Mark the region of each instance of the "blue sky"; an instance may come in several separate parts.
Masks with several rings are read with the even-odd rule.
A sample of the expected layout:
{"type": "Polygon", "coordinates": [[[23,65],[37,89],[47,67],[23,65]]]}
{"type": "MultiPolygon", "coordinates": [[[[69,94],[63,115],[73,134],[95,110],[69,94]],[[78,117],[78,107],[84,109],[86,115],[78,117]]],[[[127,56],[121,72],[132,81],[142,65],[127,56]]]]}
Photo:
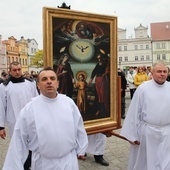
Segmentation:
{"type": "MultiPolygon", "coordinates": [[[[140,23],[144,26],[150,28],[150,23],[161,22],[170,22],[170,11],[169,13],[170,1],[168,0],[129,0],[131,1],[125,0],[64,0],[66,1],[60,0],[1,0],[0,3],[0,35],[2,35],[2,39],[8,39],[8,37],[13,36],[17,39],[20,39],[22,35],[26,38],[32,38],[36,39],[39,45],[39,49],[42,49],[43,45],[43,36],[42,31],[43,33],[42,20],[42,8],[46,6],[46,7],[50,7],[54,8],[61,5],[64,1],[67,5],[71,5],[71,10],[93,13],[116,16],[118,17],[118,27],[120,28],[127,29],[127,38],[130,36],[134,37],[134,28],[139,27],[140,23]]],[[[148,33],[150,36],[150,29],[148,29],[148,33]]]]}

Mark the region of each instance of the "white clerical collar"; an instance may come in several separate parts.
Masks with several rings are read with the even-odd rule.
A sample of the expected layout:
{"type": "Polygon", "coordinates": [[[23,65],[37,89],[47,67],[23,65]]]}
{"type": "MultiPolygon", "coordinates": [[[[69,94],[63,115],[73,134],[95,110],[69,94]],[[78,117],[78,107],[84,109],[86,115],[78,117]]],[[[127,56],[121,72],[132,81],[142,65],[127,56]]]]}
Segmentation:
{"type": "Polygon", "coordinates": [[[45,96],[41,93],[40,95],[43,100],[47,102],[51,103],[55,102],[58,98],[57,99],[58,96],[58,92],[55,98],[50,98],[45,96]]]}
{"type": "Polygon", "coordinates": [[[156,86],[161,87],[166,83],[166,81],[162,84],[158,84],[153,78],[152,80],[153,82],[156,86]]]}

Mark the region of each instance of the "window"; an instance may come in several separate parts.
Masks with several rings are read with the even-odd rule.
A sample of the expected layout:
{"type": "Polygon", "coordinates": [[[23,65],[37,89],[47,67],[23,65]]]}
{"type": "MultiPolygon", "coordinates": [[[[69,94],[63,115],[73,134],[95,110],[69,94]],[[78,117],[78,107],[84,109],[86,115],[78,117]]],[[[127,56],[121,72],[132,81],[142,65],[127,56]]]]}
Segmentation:
{"type": "Polygon", "coordinates": [[[149,49],[149,45],[147,43],[146,48],[147,49],[149,49]]]}
{"type": "Polygon", "coordinates": [[[138,48],[138,45],[135,45],[135,50],[139,49],[138,48]]]}
{"type": "Polygon", "coordinates": [[[138,61],[138,56],[135,56],[135,61],[138,61]]]}
{"type": "Polygon", "coordinates": [[[146,55],[146,60],[150,60],[150,56],[148,55],[146,55]]]}
{"type": "Polygon", "coordinates": [[[8,57],[8,64],[12,63],[10,61],[10,57],[8,57]]]}
{"type": "Polygon", "coordinates": [[[25,49],[23,48],[22,47],[21,52],[25,52],[25,49]]]}
{"type": "Polygon", "coordinates": [[[122,49],[120,45],[119,47],[119,51],[122,51],[122,49]]]}
{"type": "Polygon", "coordinates": [[[14,47],[15,46],[15,42],[14,41],[10,41],[10,46],[14,47]]]}
{"type": "Polygon", "coordinates": [[[162,43],[162,48],[166,49],[164,48],[166,48],[165,43],[162,43]]]}
{"type": "Polygon", "coordinates": [[[160,44],[158,42],[156,45],[156,49],[160,49],[160,44]]]}
{"type": "Polygon", "coordinates": [[[124,61],[128,61],[128,56],[125,56],[124,59],[124,61]]]}
{"type": "Polygon", "coordinates": [[[5,57],[2,57],[2,63],[4,66],[5,62],[5,57]]]}
{"type": "Polygon", "coordinates": [[[160,54],[157,54],[157,60],[158,60],[162,59],[160,58],[160,54]]]}
{"type": "Polygon", "coordinates": [[[162,59],[165,60],[166,60],[166,54],[162,54],[162,59]]]}
{"type": "Polygon", "coordinates": [[[127,51],[127,46],[124,46],[124,51],[127,51]]]}
{"type": "Polygon", "coordinates": [[[33,48],[31,48],[31,52],[33,53],[33,48]]]}
{"type": "Polygon", "coordinates": [[[123,61],[122,60],[122,57],[119,57],[119,62],[123,61]]]}
{"type": "Polygon", "coordinates": [[[29,64],[27,63],[27,59],[25,59],[25,65],[29,64]]]}
{"type": "Polygon", "coordinates": [[[34,54],[36,52],[36,48],[34,48],[34,54]]]}
{"type": "Polygon", "coordinates": [[[143,49],[143,45],[140,45],[140,49],[143,49]]]}
{"type": "Polygon", "coordinates": [[[143,61],[144,60],[144,56],[142,56],[139,58],[143,61]]]}

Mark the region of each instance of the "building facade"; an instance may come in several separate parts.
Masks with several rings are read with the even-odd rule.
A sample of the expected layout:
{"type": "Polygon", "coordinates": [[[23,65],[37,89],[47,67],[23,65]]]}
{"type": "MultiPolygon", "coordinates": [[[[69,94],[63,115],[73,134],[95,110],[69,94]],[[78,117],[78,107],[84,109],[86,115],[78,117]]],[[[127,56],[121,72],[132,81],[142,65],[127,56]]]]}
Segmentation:
{"type": "Polygon", "coordinates": [[[126,29],[124,29],[118,28],[118,67],[124,70],[124,71],[128,70],[130,66],[141,66],[145,65],[146,67],[151,66],[152,66],[153,61],[152,56],[152,41],[151,37],[148,36],[148,28],[143,26],[141,24],[136,28],[134,28],[135,36],[135,38],[130,37],[128,40],[126,37],[126,29]]]}
{"type": "Polygon", "coordinates": [[[6,44],[5,46],[2,42],[2,37],[0,34],[0,76],[2,72],[5,71],[7,72],[7,63],[6,48],[6,44]]]}
{"type": "Polygon", "coordinates": [[[11,62],[16,61],[20,62],[22,66],[22,70],[24,74],[24,72],[29,72],[29,74],[32,70],[36,72],[39,70],[35,67],[37,66],[29,66],[31,65],[30,60],[31,62],[30,58],[33,57],[38,50],[38,44],[35,39],[26,39],[22,36],[20,40],[18,40],[14,37],[12,36],[7,39],[9,40],[2,40],[2,36],[0,35],[0,73],[4,70],[8,71],[9,65],[11,62]]]}
{"type": "Polygon", "coordinates": [[[17,42],[17,40],[12,36],[7,39],[9,40],[6,40],[2,41],[2,44],[4,44],[6,48],[6,53],[7,65],[7,69],[9,68],[9,64],[14,61],[16,61],[20,62],[19,48],[17,42]]]}
{"type": "Polygon", "coordinates": [[[164,62],[170,67],[170,22],[160,22],[158,23],[152,23],[150,24],[151,30],[152,43],[153,57],[153,62],[158,62],[156,61],[162,60],[164,62]]]}
{"type": "Polygon", "coordinates": [[[20,40],[18,41],[17,42],[19,49],[20,62],[22,66],[22,69],[23,73],[26,72],[28,72],[28,44],[26,39],[22,36],[20,40]]]}
{"type": "Polygon", "coordinates": [[[35,54],[38,50],[38,44],[36,40],[34,39],[27,39],[28,47],[28,66],[29,64],[28,70],[30,74],[32,70],[33,71],[36,72],[40,70],[34,65],[32,65],[31,60],[31,58],[35,56],[35,54]]]}

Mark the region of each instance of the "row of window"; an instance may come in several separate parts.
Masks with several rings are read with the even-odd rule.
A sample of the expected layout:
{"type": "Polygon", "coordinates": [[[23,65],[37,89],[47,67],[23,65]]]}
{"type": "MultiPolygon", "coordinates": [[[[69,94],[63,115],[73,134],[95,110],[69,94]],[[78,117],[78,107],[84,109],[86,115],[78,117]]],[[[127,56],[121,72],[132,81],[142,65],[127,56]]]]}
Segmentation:
{"type": "MultiPolygon", "coordinates": [[[[36,48],[31,48],[31,52],[34,53],[36,52],[36,48]]],[[[11,47],[11,51],[15,51],[15,47],[11,47]]],[[[21,52],[25,52],[25,48],[23,48],[22,47],[21,52]]]]}
{"type": "Polygon", "coordinates": [[[166,60],[166,54],[157,54],[157,60],[166,60]]]}
{"type": "MultiPolygon", "coordinates": [[[[134,56],[134,61],[138,61],[139,60],[143,61],[146,60],[150,60],[150,58],[151,60],[150,55],[145,55],[147,56],[140,55],[142,56],[134,56]]],[[[166,54],[157,54],[157,60],[166,60],[167,59],[166,54]]],[[[119,62],[125,61],[129,61],[128,58],[128,56],[123,56],[125,57],[119,57],[119,62]]]]}
{"type": "MultiPolygon", "coordinates": [[[[142,60],[140,61],[146,60],[150,60],[150,58],[151,60],[150,55],[146,55],[146,56],[141,55],[140,57],[138,56],[134,56],[134,61],[135,61],[142,60]],[[146,59],[145,60],[145,58],[146,58],[146,59]]],[[[119,62],[125,61],[129,61],[128,56],[123,56],[125,57],[119,57],[119,62]],[[123,59],[124,59],[124,60],[123,61],[123,59]]]]}
{"type": "Polygon", "coordinates": [[[166,48],[166,44],[164,43],[156,43],[156,49],[165,49],[166,48]]]}
{"type": "MultiPolygon", "coordinates": [[[[138,50],[149,49],[149,44],[145,44],[147,45],[134,45],[134,50],[138,50]]],[[[164,43],[156,43],[156,49],[165,49],[166,48],[166,44],[164,43]]],[[[126,51],[129,49],[127,47],[129,46],[119,46],[119,51],[126,51]]]]}
{"type": "Polygon", "coordinates": [[[7,60],[8,66],[11,62],[16,61],[21,63],[21,65],[28,65],[28,60],[25,58],[21,58],[17,57],[13,58],[15,57],[8,57],[8,62],[7,60]]]}
{"type": "Polygon", "coordinates": [[[31,48],[31,52],[34,53],[36,53],[36,48],[31,48]]]}
{"type": "MultiPolygon", "coordinates": [[[[8,66],[11,62],[15,61],[20,62],[22,66],[23,65],[28,65],[28,60],[23,58],[15,57],[8,57],[8,62],[7,60],[8,66]]],[[[2,65],[5,65],[6,63],[6,57],[2,57],[2,65]]]]}
{"type": "MultiPolygon", "coordinates": [[[[144,49],[144,45],[134,45],[134,50],[143,50],[144,49]]],[[[119,51],[127,51],[127,49],[128,51],[127,46],[119,46],[119,51]]],[[[149,49],[149,44],[147,44],[146,46],[145,44],[145,49],[149,49]]]]}

